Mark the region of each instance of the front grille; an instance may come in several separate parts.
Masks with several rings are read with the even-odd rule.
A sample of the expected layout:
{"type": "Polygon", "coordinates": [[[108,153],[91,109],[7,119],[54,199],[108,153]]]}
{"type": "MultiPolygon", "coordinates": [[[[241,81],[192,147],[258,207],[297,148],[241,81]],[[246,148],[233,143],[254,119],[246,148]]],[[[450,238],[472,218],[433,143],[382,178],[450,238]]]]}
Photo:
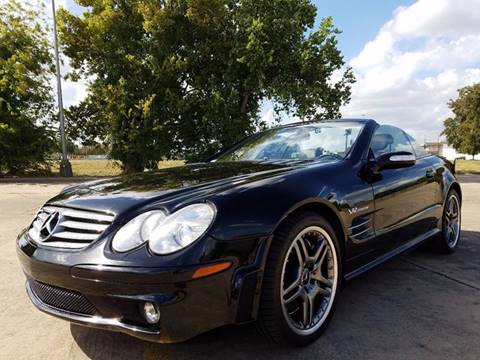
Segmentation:
{"type": "Polygon", "coordinates": [[[96,310],[93,304],[81,294],[75,291],[57,287],[32,280],[29,280],[29,286],[34,295],[44,303],[52,307],[74,313],[85,315],[95,315],[96,310]]]}
{"type": "Polygon", "coordinates": [[[36,242],[46,246],[74,249],[83,248],[97,239],[113,221],[114,215],[104,213],[54,206],[45,206],[39,210],[29,229],[28,234],[31,239],[36,242]]]}

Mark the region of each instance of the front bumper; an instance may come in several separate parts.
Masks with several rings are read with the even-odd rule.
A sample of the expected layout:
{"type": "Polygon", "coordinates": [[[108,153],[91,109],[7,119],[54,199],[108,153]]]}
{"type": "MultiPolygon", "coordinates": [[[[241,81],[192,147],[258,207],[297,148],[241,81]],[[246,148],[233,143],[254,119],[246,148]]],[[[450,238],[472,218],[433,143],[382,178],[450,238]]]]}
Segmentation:
{"type": "Polygon", "coordinates": [[[250,321],[255,319],[255,299],[259,292],[260,263],[254,262],[239,267],[236,258],[229,258],[233,265],[224,271],[204,278],[192,280],[192,274],[198,266],[183,266],[174,268],[75,264],[63,261],[55,262],[55,251],[36,248],[33,244],[20,237],[17,243],[17,253],[27,278],[27,293],[34,305],[41,311],[80,325],[125,333],[145,340],[166,343],[183,341],[206,331],[223,325],[250,321]],[[32,284],[42,284],[56,288],[67,293],[71,292],[83,297],[94,306],[94,312],[82,313],[51,302],[38,294],[32,284]],[[143,305],[146,301],[155,303],[160,311],[160,321],[153,326],[144,319],[142,312],[143,305]]]}
{"type": "Polygon", "coordinates": [[[32,289],[30,281],[26,281],[26,290],[29,297],[32,302],[39,310],[56,317],[84,326],[96,328],[113,331],[122,332],[135,337],[150,341],[158,341],[160,338],[160,330],[156,329],[149,329],[141,326],[137,326],[124,323],[121,320],[112,318],[103,318],[99,316],[92,316],[79,314],[55,307],[49,305],[44,302],[36,295],[32,289]]]}

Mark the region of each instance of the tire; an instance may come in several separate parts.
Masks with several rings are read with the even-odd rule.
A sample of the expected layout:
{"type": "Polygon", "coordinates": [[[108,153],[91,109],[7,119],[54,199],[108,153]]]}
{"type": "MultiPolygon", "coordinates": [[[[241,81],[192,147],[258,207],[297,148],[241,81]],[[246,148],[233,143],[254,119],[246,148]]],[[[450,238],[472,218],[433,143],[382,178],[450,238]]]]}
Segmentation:
{"type": "Polygon", "coordinates": [[[337,235],[332,227],[326,219],[313,212],[303,212],[286,219],[274,235],[266,263],[260,301],[260,309],[257,324],[260,331],[268,338],[276,343],[303,346],[315,341],[320,336],[327,326],[333,315],[343,275],[342,270],[342,258],[337,235]]]}
{"type": "Polygon", "coordinates": [[[449,254],[454,253],[459,243],[461,232],[461,204],[460,197],[457,191],[452,189],[449,192],[446,199],[442,217],[442,232],[434,240],[432,244],[434,251],[444,254],[449,254]],[[451,203],[456,210],[453,214],[449,214],[452,212],[451,203]],[[458,225],[455,225],[455,218],[458,225]]]}

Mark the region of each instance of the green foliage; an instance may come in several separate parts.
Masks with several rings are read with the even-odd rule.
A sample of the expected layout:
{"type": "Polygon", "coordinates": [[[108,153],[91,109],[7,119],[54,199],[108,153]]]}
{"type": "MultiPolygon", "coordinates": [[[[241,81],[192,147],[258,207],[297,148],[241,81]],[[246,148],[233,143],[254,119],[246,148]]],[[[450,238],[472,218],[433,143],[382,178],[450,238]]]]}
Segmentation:
{"type": "Polygon", "coordinates": [[[344,61],[337,47],[337,33],[331,18],[323,19],[318,30],[313,30],[316,13],[316,7],[308,0],[142,0],[131,1],[110,0],[76,0],[88,9],[82,16],[76,16],[63,9],[59,11],[60,36],[64,51],[75,70],[71,77],[87,76],[90,80],[88,98],[68,113],[69,132],[85,141],[100,141],[110,146],[112,158],[122,161],[125,171],[138,171],[161,159],[183,157],[189,160],[200,159],[266,125],[259,118],[260,106],[266,99],[274,103],[277,117],[284,113],[307,119],[338,118],[340,106],[349,101],[350,87],[354,79],[350,68],[343,69],[344,61]],[[332,77],[337,71],[339,80],[334,83],[332,77]]]}
{"type": "Polygon", "coordinates": [[[52,147],[52,140],[47,124],[52,114],[52,98],[49,85],[49,74],[53,70],[47,40],[46,28],[40,24],[38,12],[27,7],[14,0],[9,0],[0,7],[0,174],[5,173],[17,174],[30,170],[38,170],[46,163],[45,159],[52,147]]]}
{"type": "Polygon", "coordinates": [[[448,104],[454,115],[444,121],[444,129],[443,133],[446,137],[448,144],[452,146],[459,152],[474,155],[480,152],[480,83],[474,85],[465,87],[459,90],[459,97],[455,100],[450,100],[448,104]]]}

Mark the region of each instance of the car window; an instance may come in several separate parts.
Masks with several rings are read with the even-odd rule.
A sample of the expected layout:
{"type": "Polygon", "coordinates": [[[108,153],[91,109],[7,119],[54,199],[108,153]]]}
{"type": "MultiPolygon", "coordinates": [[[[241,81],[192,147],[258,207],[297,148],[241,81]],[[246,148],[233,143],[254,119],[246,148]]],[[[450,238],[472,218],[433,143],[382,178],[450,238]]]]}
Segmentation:
{"type": "Polygon", "coordinates": [[[412,153],[414,153],[413,149],[405,133],[401,129],[388,125],[380,125],[375,131],[371,141],[370,148],[371,151],[375,157],[385,154],[393,152],[406,151],[412,153]]]}
{"type": "Polygon", "coordinates": [[[406,134],[406,135],[412,146],[415,152],[416,157],[419,158],[424,157],[430,155],[412,136],[407,133],[406,134]]]}
{"type": "Polygon", "coordinates": [[[220,156],[214,161],[284,161],[299,160],[304,161],[308,160],[329,161],[341,160],[348,154],[363,127],[363,124],[346,122],[319,122],[293,126],[270,129],[253,136],[220,156]]]}

